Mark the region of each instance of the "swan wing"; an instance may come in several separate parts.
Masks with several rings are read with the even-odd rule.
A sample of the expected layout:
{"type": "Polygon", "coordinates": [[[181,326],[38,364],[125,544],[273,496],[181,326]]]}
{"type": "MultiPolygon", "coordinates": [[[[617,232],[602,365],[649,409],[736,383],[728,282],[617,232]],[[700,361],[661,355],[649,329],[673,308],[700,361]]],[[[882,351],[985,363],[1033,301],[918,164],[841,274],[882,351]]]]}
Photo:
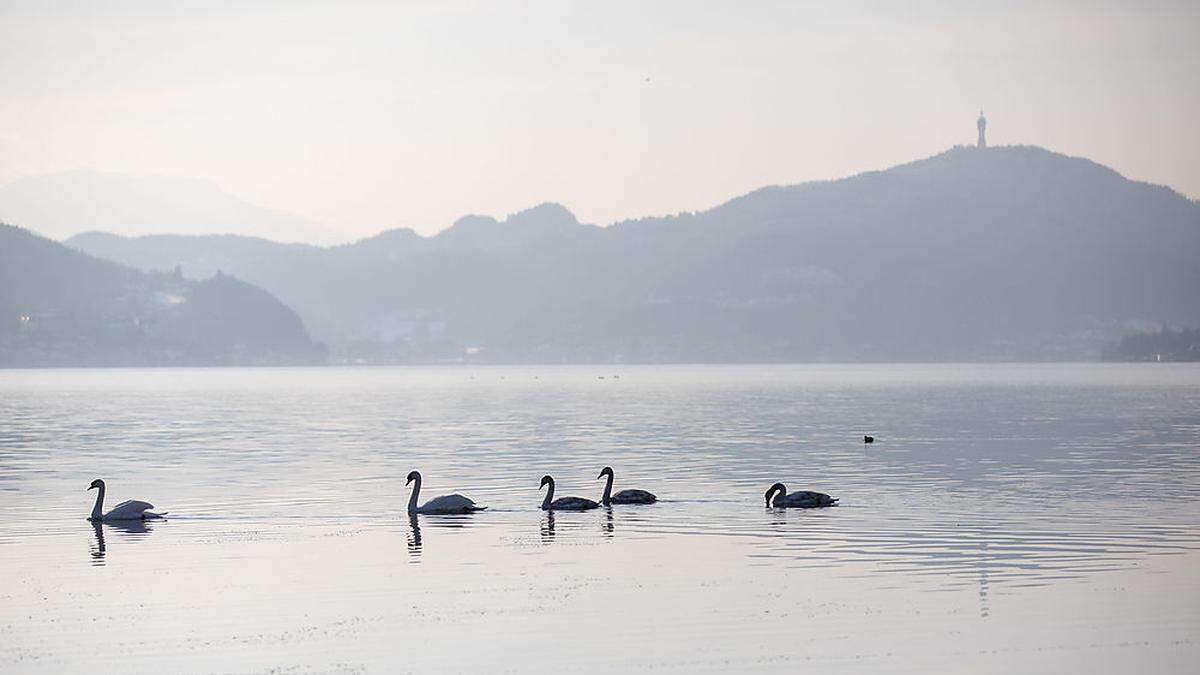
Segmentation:
{"type": "MultiPolygon", "coordinates": [[[[119,504],[102,517],[105,520],[140,520],[146,518],[146,511],[154,508],[153,505],[147,502],[136,500],[128,500],[119,504]]],[[[150,514],[150,517],[156,517],[158,514],[150,514]]]]}
{"type": "Polygon", "coordinates": [[[589,499],[578,497],[562,497],[551,502],[550,507],[553,510],[586,510],[600,507],[598,503],[589,499]]]}
{"type": "Polygon", "coordinates": [[[648,504],[657,502],[657,498],[654,494],[644,490],[636,489],[627,489],[619,492],[612,496],[610,501],[619,504],[648,504]]]}
{"type": "Polygon", "coordinates": [[[477,505],[469,498],[459,494],[452,494],[437,497],[427,502],[418,509],[418,513],[434,514],[439,513],[463,513],[486,509],[477,505]]]}
{"type": "Polygon", "coordinates": [[[793,493],[788,493],[786,497],[786,505],[804,508],[824,507],[836,505],[837,499],[827,494],[810,491],[800,491],[793,493]]]}

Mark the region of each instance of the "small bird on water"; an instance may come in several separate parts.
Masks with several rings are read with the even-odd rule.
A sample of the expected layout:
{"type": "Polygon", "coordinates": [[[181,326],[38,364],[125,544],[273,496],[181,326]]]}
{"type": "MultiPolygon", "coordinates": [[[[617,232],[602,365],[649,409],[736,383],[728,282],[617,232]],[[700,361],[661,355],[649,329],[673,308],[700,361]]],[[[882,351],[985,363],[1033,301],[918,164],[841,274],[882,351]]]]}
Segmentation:
{"type": "Polygon", "coordinates": [[[863,440],[864,444],[869,444],[874,443],[875,439],[873,436],[868,435],[864,435],[863,440]]]}

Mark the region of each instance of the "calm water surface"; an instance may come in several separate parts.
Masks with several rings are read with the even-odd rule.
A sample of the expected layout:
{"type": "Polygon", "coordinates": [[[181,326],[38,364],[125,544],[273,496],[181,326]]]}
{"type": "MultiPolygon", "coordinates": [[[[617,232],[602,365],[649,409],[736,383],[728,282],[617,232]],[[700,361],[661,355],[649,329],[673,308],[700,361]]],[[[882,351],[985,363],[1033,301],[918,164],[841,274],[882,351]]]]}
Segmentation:
{"type": "Polygon", "coordinates": [[[1200,660],[1200,368],[1187,365],[1132,365],[560,367],[0,371],[0,671],[273,672],[521,671],[834,669],[851,672],[1123,672],[1132,668],[1189,673],[1200,660]],[[617,485],[657,492],[660,504],[551,515],[539,511],[539,478],[554,474],[560,495],[598,496],[603,465],[616,468],[617,485]],[[95,495],[84,488],[96,476],[108,479],[109,507],[127,498],[145,499],[171,514],[163,523],[95,528],[85,520],[95,495]],[[473,517],[406,517],[404,476],[415,467],[425,474],[424,498],[460,490],[492,508],[473,517]],[[843,506],[818,511],[767,510],[761,495],[774,480],[839,496],[843,506]]]}

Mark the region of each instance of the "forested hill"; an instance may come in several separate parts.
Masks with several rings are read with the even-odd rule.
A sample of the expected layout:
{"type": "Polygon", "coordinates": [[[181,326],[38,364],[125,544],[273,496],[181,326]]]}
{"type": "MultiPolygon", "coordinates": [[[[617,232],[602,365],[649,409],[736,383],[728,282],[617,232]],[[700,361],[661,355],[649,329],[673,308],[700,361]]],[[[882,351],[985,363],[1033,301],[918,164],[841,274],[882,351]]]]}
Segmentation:
{"type": "Polygon", "coordinates": [[[19,228],[0,224],[0,367],[57,366],[301,364],[325,362],[324,350],[311,342],[298,315],[262,289],[221,273],[204,280],[189,280],[172,273],[147,273],[87,255],[19,228]]]}

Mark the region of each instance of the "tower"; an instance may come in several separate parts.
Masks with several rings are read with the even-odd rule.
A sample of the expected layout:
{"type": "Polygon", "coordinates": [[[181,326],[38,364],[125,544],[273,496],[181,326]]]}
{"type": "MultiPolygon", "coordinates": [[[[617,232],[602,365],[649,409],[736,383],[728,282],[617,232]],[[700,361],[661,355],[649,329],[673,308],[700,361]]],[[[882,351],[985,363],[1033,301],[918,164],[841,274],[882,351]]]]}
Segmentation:
{"type": "Polygon", "coordinates": [[[977,145],[978,148],[982,149],[987,147],[985,135],[986,126],[987,122],[981,109],[980,115],[977,121],[978,136],[977,145]]]}

